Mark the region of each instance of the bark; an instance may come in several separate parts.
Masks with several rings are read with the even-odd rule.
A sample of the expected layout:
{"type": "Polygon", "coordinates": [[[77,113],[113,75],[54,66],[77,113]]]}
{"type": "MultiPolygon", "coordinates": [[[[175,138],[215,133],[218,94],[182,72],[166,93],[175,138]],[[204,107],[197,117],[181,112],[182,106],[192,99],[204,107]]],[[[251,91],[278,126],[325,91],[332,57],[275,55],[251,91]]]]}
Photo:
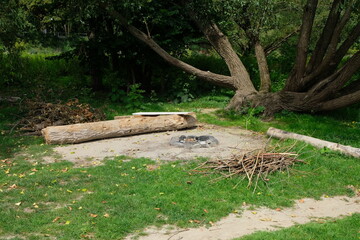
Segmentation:
{"type": "Polygon", "coordinates": [[[191,17],[195,20],[200,29],[214,48],[224,60],[228,67],[236,89],[241,90],[250,94],[256,92],[255,88],[245,67],[236,53],[227,37],[224,35],[215,23],[207,22],[200,22],[194,15],[194,13],[190,13],[191,17]]]}
{"type": "MultiPolygon", "coordinates": [[[[360,35],[360,23],[356,26],[354,28],[342,45],[337,49],[340,40],[340,36],[342,31],[349,19],[352,8],[350,3],[344,14],[334,27],[333,24],[330,29],[334,28],[328,32],[332,32],[331,40],[326,42],[321,43],[322,38],[318,42],[318,44],[321,44],[322,48],[326,49],[326,56],[324,51],[323,53],[315,51],[313,54],[313,57],[310,61],[308,68],[307,75],[302,79],[301,86],[301,90],[306,90],[310,85],[310,87],[315,83],[320,80],[325,79],[335,72],[337,67],[349,49],[354,43],[360,35]],[[320,55],[316,58],[319,62],[314,66],[314,59],[318,53],[320,55]]],[[[323,30],[327,31],[327,27],[323,30]]]]}
{"type": "Polygon", "coordinates": [[[329,45],[332,39],[335,29],[336,26],[340,17],[340,14],[341,10],[339,6],[342,0],[334,0],[332,6],[322,33],[318,41],[317,42],[316,47],[312,55],[308,65],[307,72],[311,72],[312,71],[319,66],[322,61],[322,60],[325,55],[329,45]]]}
{"type": "Polygon", "coordinates": [[[77,143],[94,140],[101,139],[125,136],[133,135],[152,132],[167,131],[177,130],[196,126],[196,116],[188,113],[187,115],[170,115],[148,116],[125,116],[115,120],[97,122],[77,124],[61,126],[56,126],[48,127],[42,130],[42,134],[45,139],[47,144],[54,144],[77,143]]]}
{"type": "Polygon", "coordinates": [[[288,91],[297,91],[299,87],[300,81],[303,77],[306,69],[306,65],[308,49],[310,39],[314,20],[317,6],[319,0],[308,0],[306,4],[303,16],[301,29],[300,32],[300,36],[297,48],[297,53],[295,62],[294,67],[290,76],[286,81],[285,90],[288,91]]]}
{"type": "Polygon", "coordinates": [[[268,66],[264,49],[260,42],[256,42],[255,47],[255,53],[258,65],[260,76],[261,85],[260,86],[260,92],[269,92],[271,89],[271,81],[268,66]]]}
{"type": "Polygon", "coordinates": [[[321,102],[325,100],[330,98],[340,91],[356,72],[360,69],[360,50],[355,55],[351,57],[343,67],[335,72],[333,75],[319,82],[310,92],[316,95],[313,97],[315,102],[321,102]]]}
{"type": "Polygon", "coordinates": [[[311,137],[282,130],[274,128],[272,128],[272,127],[268,129],[267,134],[268,136],[277,138],[282,139],[293,139],[303,141],[312,145],[318,148],[323,148],[325,147],[335,151],[339,151],[347,155],[349,155],[355,157],[360,158],[360,148],[356,148],[349,146],[342,145],[337,143],[326,141],[319,139],[311,137]]]}
{"type": "Polygon", "coordinates": [[[265,108],[263,115],[265,117],[271,117],[275,113],[284,110],[299,112],[303,112],[312,111],[314,106],[310,103],[310,99],[307,99],[306,93],[289,92],[283,91],[282,92],[270,93],[263,93],[248,95],[244,95],[238,91],[231,100],[226,109],[233,109],[239,111],[244,107],[257,107],[261,106],[265,108]]]}

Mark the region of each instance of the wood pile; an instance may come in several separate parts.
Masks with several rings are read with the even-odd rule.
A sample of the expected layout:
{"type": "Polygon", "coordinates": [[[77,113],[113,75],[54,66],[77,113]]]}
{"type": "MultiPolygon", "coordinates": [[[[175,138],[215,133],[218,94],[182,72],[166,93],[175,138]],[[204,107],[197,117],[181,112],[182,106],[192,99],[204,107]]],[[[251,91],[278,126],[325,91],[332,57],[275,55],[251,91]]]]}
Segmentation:
{"type": "Polygon", "coordinates": [[[34,134],[40,135],[42,129],[51,126],[57,126],[71,124],[100,121],[105,119],[105,115],[99,110],[93,108],[88,104],[80,103],[76,98],[65,103],[50,103],[44,102],[40,100],[29,100],[24,102],[22,106],[24,114],[24,117],[17,122],[16,125],[21,131],[25,131],[34,134]]]}
{"type": "Polygon", "coordinates": [[[254,177],[258,181],[260,177],[266,181],[266,176],[271,173],[278,171],[282,171],[287,170],[293,165],[298,162],[304,162],[296,158],[299,154],[293,153],[257,152],[259,153],[251,153],[240,155],[235,155],[229,159],[225,159],[209,160],[205,162],[195,169],[213,169],[222,174],[221,177],[216,179],[228,178],[235,175],[242,175],[247,178],[249,182],[248,186],[252,185],[254,177]]]}

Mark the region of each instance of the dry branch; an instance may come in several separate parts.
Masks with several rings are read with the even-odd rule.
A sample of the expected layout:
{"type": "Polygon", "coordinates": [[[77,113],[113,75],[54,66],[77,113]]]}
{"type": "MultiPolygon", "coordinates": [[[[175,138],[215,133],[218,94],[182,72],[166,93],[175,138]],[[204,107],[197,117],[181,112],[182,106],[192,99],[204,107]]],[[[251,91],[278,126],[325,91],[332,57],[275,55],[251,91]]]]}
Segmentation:
{"type": "Polygon", "coordinates": [[[268,129],[267,134],[268,136],[280,139],[293,139],[303,141],[312,145],[319,148],[323,148],[325,147],[335,151],[339,151],[347,155],[349,155],[355,157],[360,158],[360,149],[349,146],[343,145],[337,143],[326,141],[319,139],[303,135],[285,131],[280,129],[272,128],[272,127],[268,129]]]}
{"type": "MultiPolygon", "coordinates": [[[[219,171],[227,174],[222,174],[221,178],[227,178],[236,175],[244,174],[248,181],[249,182],[248,187],[252,185],[254,177],[256,180],[256,186],[260,177],[265,180],[267,175],[274,172],[279,171],[287,170],[289,167],[297,162],[304,162],[297,159],[298,154],[294,153],[286,153],[264,152],[259,152],[257,153],[250,153],[242,155],[234,155],[232,158],[223,160],[222,159],[214,160],[209,160],[202,164],[196,168],[207,169],[211,169],[219,171]]],[[[216,180],[220,178],[215,179],[216,180]]]]}

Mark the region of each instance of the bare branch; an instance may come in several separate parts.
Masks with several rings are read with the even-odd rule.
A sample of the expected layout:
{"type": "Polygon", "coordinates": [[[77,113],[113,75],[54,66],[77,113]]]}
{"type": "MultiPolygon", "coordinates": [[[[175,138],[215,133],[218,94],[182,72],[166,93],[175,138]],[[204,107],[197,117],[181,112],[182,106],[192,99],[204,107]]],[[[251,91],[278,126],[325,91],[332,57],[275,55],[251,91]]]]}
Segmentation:
{"type": "Polygon", "coordinates": [[[300,31],[300,27],[298,27],[298,28],[285,36],[280,38],[276,40],[272,43],[270,45],[266,46],[264,52],[265,50],[265,55],[268,55],[275,50],[281,47],[281,45],[287,41],[290,38],[296,34],[300,31]]]}

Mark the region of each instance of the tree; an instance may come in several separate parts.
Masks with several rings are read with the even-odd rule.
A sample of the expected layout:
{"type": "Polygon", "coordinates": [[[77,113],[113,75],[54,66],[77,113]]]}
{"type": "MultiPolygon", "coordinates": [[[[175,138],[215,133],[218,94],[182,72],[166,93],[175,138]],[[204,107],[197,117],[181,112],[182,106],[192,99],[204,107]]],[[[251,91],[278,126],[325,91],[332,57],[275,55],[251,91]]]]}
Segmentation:
{"type": "MultiPolygon", "coordinates": [[[[313,27],[316,14],[319,5],[318,0],[307,0],[304,6],[301,28],[300,27],[295,63],[283,89],[278,92],[270,92],[270,80],[267,74],[265,49],[261,44],[259,32],[261,24],[255,27],[249,18],[248,10],[251,6],[251,1],[232,0],[233,3],[242,2],[242,14],[235,19],[227,19],[243,29],[256,51],[260,69],[260,73],[264,74],[261,78],[261,89],[256,89],[250,78],[248,71],[241,60],[229,39],[219,26],[217,17],[212,10],[219,1],[201,0],[183,0],[178,2],[190,18],[196,25],[219,55],[223,58],[229,69],[230,75],[222,75],[198,69],[178,59],[160,46],[150,34],[136,26],[133,15],[131,20],[122,13],[123,9],[112,3],[102,3],[102,7],[125,28],[132,35],[147,45],[166,61],[188,73],[206,81],[229,88],[234,89],[236,93],[227,107],[238,110],[245,106],[265,106],[265,115],[271,115],[276,112],[283,110],[306,112],[314,112],[332,110],[350,105],[360,101],[360,79],[352,79],[360,67],[360,52],[358,48],[349,58],[348,51],[359,40],[360,30],[359,12],[359,2],[351,0],[333,0],[325,23],[322,32],[313,49],[311,49],[311,36],[314,31],[313,27]]],[[[136,1],[143,5],[150,4],[153,1],[136,1]]],[[[255,2],[262,4],[269,3],[264,0],[255,2]]]]}

